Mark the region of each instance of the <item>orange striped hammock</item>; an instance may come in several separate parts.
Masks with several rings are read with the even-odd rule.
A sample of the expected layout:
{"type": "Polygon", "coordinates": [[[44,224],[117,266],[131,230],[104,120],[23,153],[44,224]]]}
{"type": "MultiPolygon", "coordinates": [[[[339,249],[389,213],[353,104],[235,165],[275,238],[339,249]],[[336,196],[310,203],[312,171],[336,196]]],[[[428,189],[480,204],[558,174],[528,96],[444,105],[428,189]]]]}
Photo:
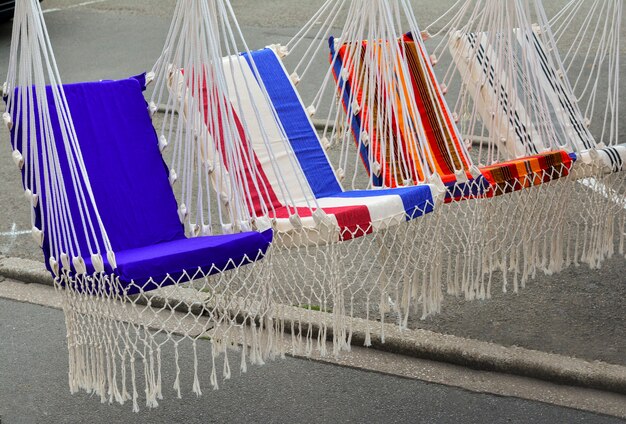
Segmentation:
{"type": "Polygon", "coordinates": [[[479,173],[472,172],[471,162],[461,145],[463,141],[444,98],[444,91],[438,83],[430,60],[420,43],[414,41],[413,34],[405,34],[398,42],[400,47],[392,54],[399,54],[394,77],[389,82],[380,78],[375,81],[367,81],[372,63],[380,62],[380,55],[384,54],[383,42],[368,46],[368,42],[335,44],[334,38],[330,40],[330,60],[344,110],[351,119],[351,131],[362,161],[372,179],[374,186],[387,187],[405,186],[408,182],[423,182],[427,173],[422,164],[427,164],[429,173],[437,173],[447,188],[446,202],[481,197],[493,197],[546,183],[569,175],[576,157],[563,150],[554,150],[478,168],[479,173]],[[412,116],[410,108],[396,107],[397,115],[377,103],[392,95],[392,101],[399,101],[398,93],[411,92],[404,86],[406,80],[411,82],[419,116],[412,116]],[[416,125],[421,125],[426,139],[418,140],[416,125]],[[431,154],[425,155],[419,147],[424,141],[431,154]],[[370,98],[370,93],[385,93],[375,98],[370,98]],[[407,68],[409,74],[408,79],[403,75],[407,68]]]}

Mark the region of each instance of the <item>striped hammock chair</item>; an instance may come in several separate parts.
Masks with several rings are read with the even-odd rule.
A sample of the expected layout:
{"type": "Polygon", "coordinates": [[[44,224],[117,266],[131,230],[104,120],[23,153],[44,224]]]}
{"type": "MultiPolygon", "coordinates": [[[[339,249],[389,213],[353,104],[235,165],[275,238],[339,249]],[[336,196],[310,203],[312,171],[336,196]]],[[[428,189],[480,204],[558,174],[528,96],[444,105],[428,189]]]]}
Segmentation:
{"type": "MultiPolygon", "coordinates": [[[[238,173],[248,183],[243,196],[230,204],[243,204],[256,222],[269,222],[274,231],[272,258],[273,301],[278,305],[297,305],[287,311],[276,308],[272,318],[282,328],[287,320],[294,336],[293,350],[311,353],[314,348],[326,354],[325,335],[332,331],[334,353],[349,348],[352,337],[350,317],[368,318],[365,345],[371,344],[371,333],[380,333],[389,312],[408,320],[413,298],[420,296],[425,305],[439,305],[439,291],[431,289],[426,263],[428,255],[409,256],[412,251],[426,251],[434,235],[427,231],[427,217],[441,201],[443,192],[428,184],[388,189],[345,190],[331,165],[313,123],[279,57],[280,51],[270,48],[250,52],[243,38],[225,47],[194,39],[194,34],[209,32],[208,24],[195,16],[202,16],[203,1],[179,2],[168,41],[153,72],[157,76],[152,103],[155,107],[166,97],[164,123],[161,129],[161,139],[167,144],[180,145],[183,134],[172,133],[169,122],[181,119],[192,125],[194,136],[202,140],[199,161],[209,160],[216,165],[210,168],[224,174],[238,173]],[[232,129],[242,148],[237,152],[242,168],[233,170],[217,163],[227,163],[226,152],[212,154],[227,136],[220,124],[219,109],[232,115],[237,126],[232,129]],[[223,97],[218,96],[203,57],[209,57],[223,68],[223,82],[228,89],[223,97]],[[314,332],[320,334],[315,345],[310,341],[314,332]],[[331,312],[331,314],[315,314],[313,308],[331,312]],[[380,323],[370,322],[373,317],[379,318],[380,323]]],[[[191,229],[205,227],[201,216],[196,213],[202,206],[189,192],[183,204],[190,205],[187,225],[191,229]]],[[[226,197],[226,190],[215,181],[211,184],[226,197]]],[[[236,29],[236,19],[231,13],[229,25],[236,29]]],[[[199,178],[206,178],[201,169],[199,178]]],[[[171,162],[179,162],[175,155],[171,162]]]]}
{"type": "MultiPolygon", "coordinates": [[[[565,226],[560,233],[567,235],[551,267],[554,271],[580,260],[594,268],[613,255],[616,240],[623,240],[623,198],[616,194],[623,191],[622,177],[609,175],[622,171],[626,152],[626,147],[617,143],[617,120],[605,116],[603,129],[597,132],[603,141],[598,143],[589,128],[590,120],[584,117],[569,81],[549,22],[541,2],[535,2],[533,12],[534,23],[508,29],[508,36],[504,36],[505,28],[479,32],[459,22],[451,24],[447,35],[449,52],[467,91],[458,97],[467,96],[473,100],[476,116],[481,116],[481,126],[500,137],[487,140],[501,152],[513,156],[522,152],[539,152],[554,144],[547,137],[557,141],[564,150],[578,159],[562,190],[568,197],[566,208],[569,214],[559,221],[577,231],[568,231],[565,226]],[[524,91],[530,83],[540,89],[532,96],[525,96],[524,91]],[[611,181],[610,187],[600,181],[604,179],[611,181]],[[550,133],[544,130],[548,120],[550,133]],[[501,81],[501,85],[493,84],[493,80],[501,81]],[[586,240],[594,240],[593,244],[587,245],[586,240]]],[[[601,40],[606,56],[612,58],[612,67],[619,63],[619,54],[609,53],[607,47],[619,45],[618,38],[622,2],[605,2],[599,16],[616,16],[606,27],[613,44],[601,40]]],[[[607,110],[618,109],[617,84],[612,80],[607,88],[608,94],[607,110]]],[[[472,13],[478,14],[476,9],[488,6],[478,4],[472,13]]],[[[587,69],[601,68],[592,62],[587,69]]],[[[601,78],[596,74],[596,84],[601,78]]]]}
{"type": "MultiPolygon", "coordinates": [[[[274,50],[268,48],[224,59],[225,75],[229,87],[248,86],[251,95],[243,96],[235,92],[228,100],[237,119],[242,123],[241,136],[247,147],[243,153],[245,162],[258,169],[256,184],[251,185],[256,191],[249,194],[251,202],[247,207],[259,216],[264,216],[273,221],[276,232],[290,237],[277,238],[276,242],[290,246],[302,244],[321,244],[354,239],[376,231],[381,231],[400,222],[414,219],[432,211],[436,197],[429,185],[383,190],[360,190],[344,191],[328,160],[312,123],[288,75],[274,50]],[[312,229],[304,239],[295,235],[302,235],[299,228],[312,229]],[[281,184],[286,185],[291,198],[283,197],[281,184]],[[319,229],[324,223],[333,227],[327,234],[319,229]],[[266,137],[271,140],[269,148],[265,142],[266,137]]],[[[219,143],[219,136],[212,135],[210,87],[202,80],[199,105],[210,140],[219,143]]],[[[168,80],[168,90],[181,99],[188,95],[185,88],[197,82],[185,81],[184,71],[180,71],[168,80]]]]}
{"type": "MultiPolygon", "coordinates": [[[[447,191],[446,200],[451,206],[437,210],[435,250],[442,252],[430,272],[438,280],[434,285],[453,294],[464,294],[468,299],[489,298],[494,273],[500,274],[505,292],[512,273],[515,292],[540,270],[551,272],[557,268],[558,242],[552,232],[558,225],[561,198],[554,182],[568,175],[576,158],[555,142],[549,148],[483,162],[481,154],[477,162],[460,113],[453,113],[445,99],[451,89],[439,83],[434,68],[438,58],[429,56],[409,1],[327,1],[301,32],[281,50],[296,58],[292,80],[301,81],[323,54],[325,40],[329,40],[331,65],[309,110],[324,111],[328,117],[323,139],[340,151],[337,168],[342,175],[353,157],[363,163],[370,187],[394,187],[425,183],[434,184],[447,191]],[[330,37],[338,15],[346,18],[340,37],[330,37]],[[545,202],[542,198],[556,196],[559,202],[545,202]],[[541,222],[533,218],[546,215],[541,222]],[[526,190],[537,185],[538,190],[526,190]],[[314,42],[302,41],[313,37],[314,42]]],[[[512,11],[506,1],[493,5],[500,14],[506,14],[519,28],[529,20],[523,10],[512,11]]],[[[504,21],[494,18],[479,21],[482,27],[496,26],[504,21]]],[[[532,96],[541,89],[531,83],[526,96],[532,96]]],[[[423,311],[424,315],[438,310],[439,305],[423,311]]],[[[552,131],[549,123],[540,129],[548,134],[552,131]]],[[[472,130],[487,131],[485,127],[473,125],[472,130]]],[[[354,167],[353,185],[359,171],[354,167]]]]}

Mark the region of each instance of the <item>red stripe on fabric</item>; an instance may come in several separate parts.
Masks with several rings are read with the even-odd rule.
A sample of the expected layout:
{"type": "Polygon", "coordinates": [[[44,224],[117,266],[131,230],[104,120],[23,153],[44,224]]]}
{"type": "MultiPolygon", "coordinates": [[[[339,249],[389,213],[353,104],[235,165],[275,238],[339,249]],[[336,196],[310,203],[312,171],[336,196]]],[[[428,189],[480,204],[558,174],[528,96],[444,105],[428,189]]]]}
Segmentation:
{"type": "MultiPolygon", "coordinates": [[[[452,166],[461,168],[465,170],[469,178],[472,178],[468,171],[469,167],[469,162],[463,151],[455,129],[456,125],[449,113],[443,94],[431,67],[427,67],[424,78],[430,81],[435,88],[433,109],[435,114],[442,117],[445,122],[444,134],[439,131],[438,125],[432,124],[424,99],[431,103],[430,95],[425,99],[421,98],[420,91],[416,81],[422,76],[415,75],[415,70],[408,61],[411,80],[415,91],[418,108],[426,133],[428,144],[435,158],[435,166],[441,174],[453,174],[452,166]],[[455,150],[448,146],[450,142],[454,144],[455,150]],[[442,146],[437,136],[442,136],[442,146]]],[[[429,63],[430,59],[419,43],[415,42],[411,34],[406,34],[400,39],[405,46],[407,56],[414,51],[425,63],[429,63]]]]}
{"type": "Polygon", "coordinates": [[[326,213],[334,215],[336,217],[341,233],[341,240],[347,240],[357,238],[373,232],[371,216],[369,210],[366,206],[351,206],[347,207],[322,208],[326,213]]]}
{"type": "MultiPolygon", "coordinates": [[[[360,237],[373,232],[371,216],[368,207],[363,205],[358,205],[354,206],[329,207],[321,209],[327,214],[335,216],[337,220],[340,231],[340,239],[343,241],[360,237]]],[[[313,216],[311,209],[305,207],[293,208],[281,207],[270,213],[272,218],[283,219],[287,219],[296,211],[299,216],[304,218],[313,216]]]]}
{"type": "MultiPolygon", "coordinates": [[[[228,99],[223,99],[223,103],[228,109],[227,113],[232,114],[242,146],[234,146],[238,155],[244,162],[244,176],[238,174],[241,180],[245,179],[250,193],[246,197],[246,202],[253,202],[248,207],[250,211],[260,215],[264,215],[263,204],[269,209],[283,207],[276,194],[257,156],[251,147],[241,121],[228,99]]],[[[217,118],[222,116],[222,105],[217,101],[218,95],[215,88],[210,98],[205,77],[202,88],[202,105],[205,123],[210,133],[217,141],[222,158],[229,172],[234,171],[229,168],[225,143],[226,138],[223,121],[219,120],[216,132],[214,128],[215,124],[210,118],[213,112],[208,106],[214,106],[217,118]]],[[[236,169],[235,172],[241,173],[242,169],[236,169]]]]}
{"type": "MultiPolygon", "coordinates": [[[[261,215],[265,213],[261,210],[261,197],[265,198],[269,209],[269,218],[287,219],[295,213],[302,217],[312,217],[312,211],[307,207],[287,207],[279,201],[256,155],[252,152],[253,159],[257,172],[246,172],[245,177],[250,188],[254,210],[261,215]],[[265,197],[254,187],[255,176],[260,189],[268,188],[265,197]]],[[[363,205],[346,206],[323,208],[324,213],[335,216],[340,230],[340,239],[344,241],[364,236],[373,232],[371,215],[367,206],[363,205]]],[[[242,124],[237,114],[228,101],[223,101],[233,115],[239,136],[242,142],[240,153],[246,163],[245,170],[250,171],[251,157],[249,143],[242,124]]],[[[209,94],[205,83],[202,89],[203,108],[204,118],[210,133],[215,134],[210,130],[213,126],[209,119],[210,113],[209,104],[214,105],[217,116],[220,116],[221,106],[217,102],[209,101],[209,94]]],[[[226,163],[224,147],[224,141],[225,137],[223,124],[220,120],[218,124],[217,138],[221,152],[226,163]]],[[[215,92],[210,100],[217,98],[215,92]]]]}
{"type": "MultiPolygon", "coordinates": [[[[436,90],[437,98],[441,112],[445,119],[447,127],[451,129],[456,127],[456,125],[449,114],[446,106],[446,102],[443,96],[439,85],[433,71],[432,67],[427,67],[428,74],[436,90]]],[[[459,157],[465,170],[469,168],[469,164],[466,157],[462,154],[463,150],[461,148],[460,142],[455,131],[451,131],[450,134],[459,152],[460,152],[459,157]]],[[[423,50],[420,43],[414,43],[419,46],[419,51],[425,61],[430,61],[430,59],[423,50]]],[[[406,33],[404,37],[407,37],[406,33]]]]}

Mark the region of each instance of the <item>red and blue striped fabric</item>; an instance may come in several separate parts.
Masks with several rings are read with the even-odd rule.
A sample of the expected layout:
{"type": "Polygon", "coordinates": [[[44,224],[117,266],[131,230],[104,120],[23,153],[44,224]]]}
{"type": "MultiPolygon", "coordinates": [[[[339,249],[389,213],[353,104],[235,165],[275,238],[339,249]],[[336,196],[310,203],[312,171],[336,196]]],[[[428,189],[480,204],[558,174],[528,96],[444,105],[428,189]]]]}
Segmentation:
{"type": "MultiPolygon", "coordinates": [[[[248,156],[245,162],[256,164],[256,171],[264,189],[253,194],[251,198],[262,200],[249,205],[250,209],[258,215],[264,214],[263,203],[269,206],[269,217],[276,220],[276,228],[280,231],[287,231],[292,228],[290,218],[297,213],[304,227],[314,228],[318,225],[313,216],[313,211],[320,207],[338,228],[339,240],[352,239],[394,225],[401,220],[409,220],[432,211],[435,203],[431,187],[426,185],[384,190],[344,191],[336,176],[316,131],[294,86],[277,54],[270,47],[262,50],[223,59],[233,113],[238,114],[240,136],[248,148],[243,149],[248,156]],[[247,87],[252,98],[244,98],[236,87],[247,87]],[[263,81],[260,85],[257,76],[263,81]]],[[[206,119],[210,113],[208,101],[203,104],[206,119]]],[[[250,190],[255,191],[255,185],[250,184],[250,190]]]]}

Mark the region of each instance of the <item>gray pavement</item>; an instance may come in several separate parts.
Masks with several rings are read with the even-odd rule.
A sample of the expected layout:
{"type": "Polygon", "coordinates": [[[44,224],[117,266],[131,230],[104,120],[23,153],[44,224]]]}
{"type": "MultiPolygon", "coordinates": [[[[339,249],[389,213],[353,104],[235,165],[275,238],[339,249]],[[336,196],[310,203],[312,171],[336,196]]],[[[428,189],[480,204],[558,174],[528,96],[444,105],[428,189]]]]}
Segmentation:
{"type": "Polygon", "coordinates": [[[591,270],[585,266],[569,268],[559,274],[551,276],[540,275],[517,294],[503,292],[495,288],[493,298],[487,301],[466,302],[465,300],[448,297],[444,302],[442,313],[424,320],[414,319],[410,326],[458,336],[492,342],[507,346],[522,346],[526,348],[581,358],[591,361],[598,360],[626,366],[626,282],[624,278],[624,257],[615,257],[607,262],[601,270],[591,270]]]}
{"type": "MultiPolygon", "coordinates": [[[[398,377],[292,358],[249,369],[247,374],[222,383],[219,391],[206,391],[201,400],[192,395],[189,383],[193,380],[189,367],[182,365],[183,399],[177,400],[169,385],[165,385],[165,399],[158,410],[142,410],[139,415],[133,415],[131,406],[101,405],[98,398],[83,394],[71,396],[67,388],[67,356],[65,344],[65,327],[62,311],[0,299],[0,416],[3,424],[40,422],[77,423],[149,422],[154,423],[193,422],[329,422],[416,423],[420,422],[457,423],[618,423],[620,419],[513,398],[474,393],[459,389],[398,377]]],[[[172,358],[164,352],[164,381],[173,381],[172,358]]],[[[200,364],[208,364],[209,357],[200,357],[200,364]]],[[[206,387],[209,372],[201,377],[206,387]]],[[[199,351],[209,354],[202,346],[199,351]]]]}

